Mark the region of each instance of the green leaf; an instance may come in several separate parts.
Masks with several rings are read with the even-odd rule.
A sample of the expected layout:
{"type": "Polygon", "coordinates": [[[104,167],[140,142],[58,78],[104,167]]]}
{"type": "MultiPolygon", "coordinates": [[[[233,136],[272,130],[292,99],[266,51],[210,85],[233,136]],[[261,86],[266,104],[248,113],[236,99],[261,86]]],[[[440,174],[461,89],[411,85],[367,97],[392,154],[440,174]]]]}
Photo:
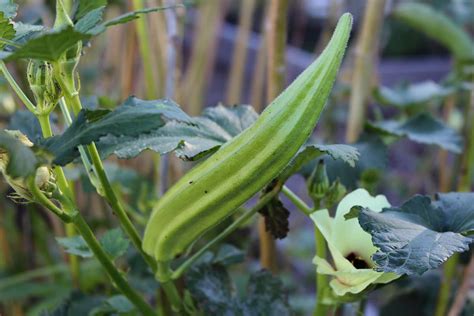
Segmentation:
{"type": "MultiPolygon", "coordinates": [[[[385,169],[387,165],[387,148],[386,146],[379,137],[365,135],[354,144],[350,144],[359,152],[359,160],[356,162],[354,167],[349,166],[349,165],[341,160],[335,160],[328,157],[323,157],[330,183],[339,179],[342,184],[349,190],[356,189],[359,185],[359,181],[363,175],[369,172],[378,172],[385,169]]],[[[305,177],[309,177],[315,166],[313,162],[302,170],[305,177]]]]}
{"type": "Polygon", "coordinates": [[[453,129],[449,127],[439,120],[426,113],[422,113],[410,118],[404,122],[400,122],[391,120],[372,123],[368,123],[369,128],[383,134],[387,134],[392,136],[405,137],[411,140],[419,143],[436,145],[455,153],[461,153],[462,149],[462,137],[453,129]]]}
{"type": "Polygon", "coordinates": [[[116,315],[121,315],[129,313],[132,313],[135,309],[134,305],[123,295],[115,295],[102,302],[102,305],[99,306],[90,311],[88,315],[91,316],[116,315]]]}
{"type": "Polygon", "coordinates": [[[57,237],[55,238],[58,243],[64,248],[66,252],[85,258],[89,258],[94,256],[92,252],[85,241],[82,236],[76,235],[77,236],[69,237],[57,237]]]}
{"type": "Polygon", "coordinates": [[[26,178],[30,176],[35,175],[37,167],[40,165],[40,161],[35,154],[31,148],[26,146],[21,142],[13,136],[4,130],[0,130],[0,155],[2,152],[2,148],[8,155],[8,157],[12,157],[12,159],[8,159],[8,164],[7,164],[5,172],[13,178],[26,178]]]}
{"type": "MultiPolygon", "coordinates": [[[[138,99],[134,97],[130,97],[120,106],[113,111],[95,110],[84,110],[80,112],[77,118],[63,134],[45,140],[42,145],[55,155],[54,163],[60,165],[64,165],[72,161],[79,156],[77,148],[80,145],[85,145],[97,141],[102,137],[107,135],[121,138],[134,139],[137,143],[141,136],[160,129],[168,120],[175,120],[183,122],[190,123],[190,118],[172,101],[167,99],[148,101],[138,99]]],[[[134,143],[128,143],[129,147],[134,143]]]]}
{"type": "Polygon", "coordinates": [[[45,32],[46,28],[44,26],[40,25],[35,25],[18,22],[14,22],[14,26],[15,30],[16,33],[14,38],[13,39],[14,42],[20,45],[24,45],[26,42],[35,37],[36,37],[45,32]]]}
{"type": "Polygon", "coordinates": [[[64,52],[80,41],[87,40],[92,35],[78,32],[72,27],[70,26],[63,29],[46,32],[28,41],[18,49],[11,53],[3,52],[1,58],[7,61],[10,61],[24,58],[44,60],[53,62],[59,59],[64,52]]]}
{"type": "Polygon", "coordinates": [[[300,170],[305,165],[319,157],[327,154],[335,160],[339,160],[342,162],[347,163],[350,167],[354,167],[359,158],[359,151],[353,146],[342,144],[319,145],[315,144],[308,144],[303,147],[283,171],[279,177],[279,178],[283,183],[292,175],[300,170]]]}
{"type": "Polygon", "coordinates": [[[75,19],[78,20],[90,12],[98,8],[107,6],[107,0],[80,0],[79,3],[77,11],[75,15],[75,19]]]}
{"type": "Polygon", "coordinates": [[[470,35],[452,21],[445,15],[437,11],[425,4],[417,3],[403,3],[394,10],[395,17],[399,19],[444,45],[454,54],[457,59],[463,60],[467,60],[474,57],[474,45],[470,37],[470,35]]]}
{"type": "MultiPolygon", "coordinates": [[[[0,39],[8,40],[12,40],[15,36],[15,30],[13,25],[7,17],[5,17],[5,13],[4,12],[0,12],[0,39]]],[[[5,42],[1,41],[0,42],[0,49],[2,49],[6,44],[5,42]]]]}
{"type": "Polygon", "coordinates": [[[102,138],[97,144],[100,151],[103,157],[114,154],[121,158],[131,158],[136,156],[145,149],[150,149],[159,153],[164,154],[175,150],[175,153],[179,158],[187,160],[197,160],[217,150],[221,145],[240,133],[253,123],[258,116],[252,107],[243,105],[234,107],[226,107],[219,105],[219,106],[205,109],[202,116],[193,118],[188,122],[184,122],[173,121],[169,122],[163,127],[147,134],[143,134],[136,138],[111,135],[102,138]]]}
{"type": "Polygon", "coordinates": [[[105,251],[109,254],[112,259],[115,259],[125,254],[129,247],[129,240],[124,237],[123,233],[120,228],[114,228],[116,229],[109,230],[101,237],[100,242],[105,251]]]}
{"type": "Polygon", "coordinates": [[[365,208],[359,211],[359,223],[364,230],[372,235],[372,240],[375,246],[379,248],[372,258],[377,265],[376,270],[387,272],[394,272],[398,274],[421,274],[430,269],[435,269],[456,252],[462,252],[469,249],[469,245],[474,239],[463,235],[468,232],[474,230],[474,193],[450,193],[437,195],[437,200],[431,201],[429,197],[417,195],[406,202],[401,206],[386,208],[380,213],[373,212],[365,208]]]}
{"type": "Polygon", "coordinates": [[[425,82],[412,84],[398,89],[394,89],[382,86],[374,90],[374,96],[378,102],[386,105],[390,105],[402,108],[412,107],[421,105],[436,99],[441,99],[453,93],[454,90],[450,88],[444,87],[432,81],[427,81],[425,82]]]}
{"type": "Polygon", "coordinates": [[[244,252],[240,249],[232,245],[228,244],[222,244],[216,254],[212,261],[215,264],[219,264],[225,266],[227,266],[238,263],[243,262],[245,258],[245,256],[244,252]]]}
{"type": "Polygon", "coordinates": [[[17,130],[21,132],[26,136],[27,136],[30,141],[36,144],[43,138],[42,135],[41,127],[38,120],[35,115],[31,112],[27,110],[18,110],[10,117],[10,121],[8,127],[9,130],[17,130]]]}
{"type": "Polygon", "coordinates": [[[15,3],[11,0],[0,0],[0,11],[3,12],[4,16],[8,18],[13,18],[16,16],[18,7],[18,4],[15,3]]]}
{"type": "Polygon", "coordinates": [[[291,315],[287,296],[281,282],[276,278],[272,276],[270,272],[260,271],[252,274],[247,285],[246,293],[245,297],[236,297],[233,290],[234,286],[227,271],[223,266],[215,264],[214,265],[202,264],[192,268],[186,275],[185,279],[187,287],[198,305],[203,311],[205,315],[246,315],[253,316],[266,315],[270,316],[275,315],[291,315]]]}
{"type": "Polygon", "coordinates": [[[106,6],[102,6],[88,12],[85,16],[78,20],[74,27],[76,31],[83,33],[87,33],[93,35],[97,35],[105,31],[105,27],[99,24],[102,20],[103,14],[106,6]]]}

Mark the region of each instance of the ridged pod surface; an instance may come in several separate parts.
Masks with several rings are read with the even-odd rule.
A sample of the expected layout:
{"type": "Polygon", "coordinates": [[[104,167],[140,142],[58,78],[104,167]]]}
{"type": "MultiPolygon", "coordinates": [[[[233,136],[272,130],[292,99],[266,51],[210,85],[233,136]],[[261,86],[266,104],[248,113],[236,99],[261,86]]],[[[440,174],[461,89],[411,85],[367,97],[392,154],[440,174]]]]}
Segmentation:
{"type": "Polygon", "coordinates": [[[341,17],[330,41],[318,59],[314,62],[285,90],[270,104],[253,125],[225,144],[215,153],[202,163],[191,170],[163,195],[154,208],[146,227],[143,245],[145,251],[161,263],[168,262],[183,251],[206,231],[220,223],[279,174],[310,136],[319,118],[331,90],[347,45],[352,23],[352,16],[347,13],[341,17]]]}

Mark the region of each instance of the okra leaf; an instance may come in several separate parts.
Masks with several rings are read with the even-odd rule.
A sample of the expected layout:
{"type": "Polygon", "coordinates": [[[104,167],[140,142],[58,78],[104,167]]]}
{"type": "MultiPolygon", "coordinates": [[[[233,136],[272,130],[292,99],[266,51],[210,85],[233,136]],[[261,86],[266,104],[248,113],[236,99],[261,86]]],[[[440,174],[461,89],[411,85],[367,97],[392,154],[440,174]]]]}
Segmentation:
{"type": "Polygon", "coordinates": [[[70,237],[57,237],[55,238],[59,245],[61,245],[65,250],[67,252],[71,254],[79,256],[84,258],[88,258],[93,257],[93,254],[82,236],[78,235],[70,237]]]}
{"type": "Polygon", "coordinates": [[[79,32],[71,26],[58,30],[52,30],[44,33],[28,41],[23,45],[12,52],[7,52],[3,51],[0,58],[9,61],[25,58],[49,61],[55,61],[59,59],[64,52],[76,44],[77,42],[89,39],[91,35],[89,34],[79,32]]]}
{"type": "Polygon", "coordinates": [[[8,18],[13,18],[16,16],[18,7],[18,4],[15,3],[11,0],[0,0],[0,11],[3,12],[5,17],[8,18]]]}
{"type": "Polygon", "coordinates": [[[26,136],[27,136],[29,140],[36,144],[43,138],[42,135],[41,127],[38,120],[35,115],[31,112],[27,110],[18,110],[10,117],[10,121],[8,127],[9,130],[17,130],[21,132],[26,136]]]}
{"type": "Polygon", "coordinates": [[[75,20],[78,20],[83,17],[91,11],[92,11],[101,7],[103,7],[107,6],[107,0],[80,0],[78,6],[77,11],[75,15],[75,20]]]}
{"type": "Polygon", "coordinates": [[[63,134],[46,139],[42,144],[44,147],[55,155],[54,163],[60,165],[64,165],[71,162],[79,156],[77,146],[84,145],[97,141],[102,137],[109,135],[127,139],[130,141],[127,145],[136,147],[140,145],[138,142],[143,135],[147,134],[160,129],[165,125],[167,121],[174,120],[190,124],[192,120],[173,101],[165,99],[148,101],[131,96],[124,103],[112,111],[104,110],[85,110],[81,111],[76,119],[71,125],[63,134]]]}
{"type": "Polygon", "coordinates": [[[399,207],[385,208],[380,214],[365,208],[351,210],[353,214],[358,213],[358,219],[361,226],[365,231],[372,235],[372,241],[379,249],[372,257],[377,266],[377,271],[392,272],[399,274],[421,274],[430,269],[435,269],[456,252],[463,252],[469,249],[469,245],[474,241],[473,237],[465,234],[474,231],[474,193],[456,193],[438,194],[433,202],[428,196],[416,195],[399,207]]]}
{"type": "Polygon", "coordinates": [[[100,242],[104,249],[109,255],[113,260],[123,255],[128,249],[130,244],[129,240],[124,237],[123,233],[120,228],[116,228],[107,231],[100,239],[100,242]]]}
{"type": "Polygon", "coordinates": [[[135,306],[123,295],[115,295],[103,301],[101,305],[91,310],[87,315],[91,316],[114,315],[128,315],[135,310],[135,306]]]}
{"type": "Polygon", "coordinates": [[[101,138],[97,144],[102,156],[105,157],[111,154],[115,154],[120,158],[131,158],[136,156],[145,149],[149,149],[164,154],[174,150],[176,155],[180,158],[186,160],[197,160],[217,150],[221,145],[240,133],[253,123],[258,116],[252,107],[243,105],[232,107],[225,107],[220,105],[215,107],[205,109],[200,117],[194,117],[187,123],[180,122],[176,120],[169,122],[163,127],[147,134],[143,134],[135,138],[131,137],[110,135],[101,138]]]}
{"type": "Polygon", "coordinates": [[[374,90],[374,96],[376,100],[382,104],[387,105],[395,106],[399,108],[404,108],[417,106],[431,101],[437,99],[441,99],[455,92],[452,88],[444,87],[432,81],[424,81],[426,82],[412,84],[407,86],[395,89],[383,86],[379,87],[374,90]]]}
{"type": "Polygon", "coordinates": [[[279,177],[282,182],[284,182],[293,174],[297,172],[305,165],[309,162],[317,158],[326,154],[336,160],[346,163],[353,168],[358,160],[360,155],[358,149],[352,146],[343,144],[332,144],[326,145],[308,144],[303,147],[283,171],[279,177]]]}
{"type": "MultiPolygon", "coordinates": [[[[124,254],[127,250],[129,246],[129,241],[123,235],[122,231],[118,228],[110,230],[103,234],[99,241],[102,246],[109,256],[113,259],[117,258],[124,254]]],[[[64,248],[66,252],[85,258],[93,257],[93,254],[83,237],[79,235],[69,237],[56,237],[56,241],[64,248]]]]}
{"type": "Polygon", "coordinates": [[[411,140],[420,143],[440,146],[445,149],[457,153],[461,153],[462,149],[462,137],[453,129],[445,124],[441,121],[426,113],[422,113],[402,122],[390,120],[372,123],[367,123],[368,128],[382,134],[400,137],[406,137],[411,140]]]}
{"type": "MultiPolygon", "coordinates": [[[[8,40],[12,40],[15,36],[15,30],[13,25],[7,17],[6,17],[4,12],[0,11],[0,39],[8,40]]],[[[5,42],[1,41],[0,42],[0,49],[2,49],[6,44],[5,42]]]]}
{"type": "Polygon", "coordinates": [[[35,174],[36,170],[43,160],[43,159],[39,157],[38,158],[33,149],[25,145],[10,133],[4,130],[0,130],[0,170],[4,172],[13,178],[26,178],[35,174]]]}
{"type": "Polygon", "coordinates": [[[216,264],[201,264],[194,267],[186,274],[185,278],[187,287],[198,306],[207,315],[247,315],[251,316],[264,315],[291,315],[287,295],[280,280],[272,276],[270,272],[264,271],[255,272],[251,275],[245,290],[245,297],[239,297],[235,294],[234,285],[227,271],[223,266],[216,264]]]}
{"type": "Polygon", "coordinates": [[[394,16],[416,29],[424,33],[428,36],[436,40],[448,48],[455,56],[458,60],[468,60],[474,57],[474,45],[470,37],[470,35],[452,21],[445,15],[433,9],[429,6],[425,4],[417,3],[403,3],[394,10],[394,16]]]}

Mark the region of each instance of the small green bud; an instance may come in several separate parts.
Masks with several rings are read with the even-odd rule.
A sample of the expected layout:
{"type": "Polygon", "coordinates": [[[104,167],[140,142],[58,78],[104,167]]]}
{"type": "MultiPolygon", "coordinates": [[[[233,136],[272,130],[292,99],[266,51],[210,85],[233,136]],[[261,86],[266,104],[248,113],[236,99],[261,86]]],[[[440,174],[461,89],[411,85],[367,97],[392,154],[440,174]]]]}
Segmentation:
{"type": "Polygon", "coordinates": [[[57,82],[54,78],[53,68],[51,64],[44,61],[30,60],[27,70],[27,76],[30,87],[34,95],[39,114],[47,114],[52,111],[58,102],[61,96],[61,90],[57,82]]]}
{"type": "Polygon", "coordinates": [[[325,206],[329,208],[333,206],[339,202],[346,194],[347,190],[343,184],[341,184],[339,180],[337,180],[332,183],[330,187],[327,191],[325,199],[325,206]]]}
{"type": "Polygon", "coordinates": [[[321,159],[316,166],[313,171],[307,182],[307,185],[310,197],[315,201],[320,202],[325,196],[330,185],[325,165],[323,160],[321,159]]]}

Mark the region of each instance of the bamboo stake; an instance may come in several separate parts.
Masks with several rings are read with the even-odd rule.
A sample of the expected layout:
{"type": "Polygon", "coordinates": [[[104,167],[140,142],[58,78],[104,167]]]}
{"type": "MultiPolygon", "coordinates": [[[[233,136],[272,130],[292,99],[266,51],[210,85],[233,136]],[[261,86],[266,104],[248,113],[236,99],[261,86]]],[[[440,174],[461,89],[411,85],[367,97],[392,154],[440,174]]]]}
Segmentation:
{"type": "Polygon", "coordinates": [[[225,1],[219,0],[208,0],[203,2],[199,8],[199,15],[196,27],[196,35],[193,40],[193,47],[188,69],[186,73],[184,84],[182,92],[186,94],[180,104],[185,104],[190,115],[199,115],[203,107],[206,90],[210,81],[215,57],[218,36],[218,31],[223,20],[225,5],[225,1]]]}
{"type": "Polygon", "coordinates": [[[375,57],[376,50],[383,19],[383,12],[385,5],[385,0],[368,0],[366,6],[364,17],[360,34],[356,45],[354,72],[352,78],[352,90],[350,99],[348,123],[346,134],[346,141],[351,143],[357,140],[362,129],[365,117],[365,110],[368,97],[370,92],[373,70],[373,61],[375,57]]]}
{"type": "Polygon", "coordinates": [[[464,270],[462,283],[457,292],[453,303],[447,315],[450,316],[456,316],[460,315],[462,311],[468,294],[471,286],[473,284],[474,276],[474,256],[472,256],[468,265],[464,270]]]}
{"type": "Polygon", "coordinates": [[[255,64],[253,77],[251,88],[251,93],[250,104],[254,107],[257,112],[261,112],[264,108],[263,97],[265,89],[265,74],[266,68],[267,46],[267,42],[265,28],[265,22],[268,18],[269,5],[265,10],[264,18],[261,25],[261,33],[260,46],[257,53],[256,66],[255,64]]]}
{"type": "Polygon", "coordinates": [[[227,104],[236,104],[243,101],[241,95],[242,89],[243,79],[245,72],[245,67],[247,55],[247,43],[250,35],[252,24],[252,19],[255,7],[255,0],[243,0],[241,3],[239,15],[239,29],[236,40],[233,54],[231,70],[230,71],[230,78],[228,82],[227,93],[227,104]]]}
{"type": "MultiPolygon", "coordinates": [[[[289,4],[289,0],[275,0],[270,3],[267,25],[267,46],[268,61],[267,76],[267,103],[269,103],[278,96],[280,92],[284,89],[286,82],[285,55],[287,30],[287,13],[289,4]]],[[[275,242],[271,234],[266,231],[264,219],[262,216],[259,221],[260,259],[261,266],[273,272],[277,272],[276,251],[276,247],[275,242]]]]}

